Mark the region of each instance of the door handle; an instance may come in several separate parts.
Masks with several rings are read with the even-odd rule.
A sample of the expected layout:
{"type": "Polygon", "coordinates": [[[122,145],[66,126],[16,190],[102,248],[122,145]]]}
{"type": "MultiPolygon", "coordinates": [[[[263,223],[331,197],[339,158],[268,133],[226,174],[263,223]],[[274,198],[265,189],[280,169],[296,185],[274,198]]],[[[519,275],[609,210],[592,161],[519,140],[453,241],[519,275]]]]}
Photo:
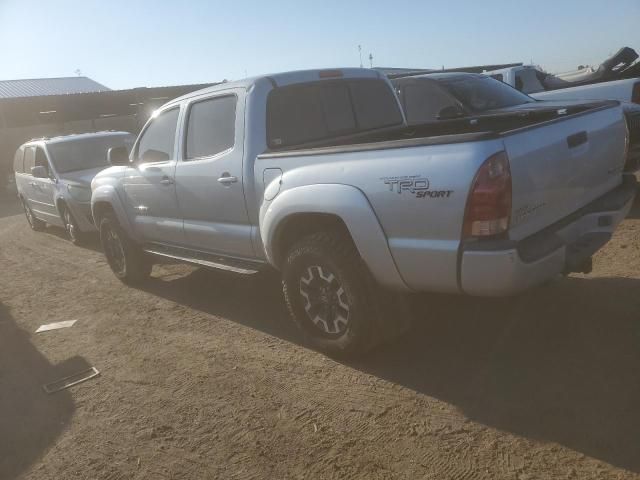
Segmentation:
{"type": "Polygon", "coordinates": [[[169,177],[166,176],[161,179],[160,184],[168,186],[174,183],[174,180],[169,177]]]}
{"type": "Polygon", "coordinates": [[[223,174],[219,179],[218,177],[218,182],[224,185],[229,185],[238,181],[238,178],[235,176],[231,176],[227,173],[228,174],[223,174]]]}

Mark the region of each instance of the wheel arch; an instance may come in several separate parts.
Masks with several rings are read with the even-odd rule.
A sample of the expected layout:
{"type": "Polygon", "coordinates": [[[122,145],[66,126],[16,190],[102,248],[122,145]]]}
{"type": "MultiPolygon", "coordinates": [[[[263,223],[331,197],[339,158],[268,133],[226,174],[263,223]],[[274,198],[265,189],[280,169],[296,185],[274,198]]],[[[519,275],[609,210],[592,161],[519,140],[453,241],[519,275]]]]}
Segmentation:
{"type": "Polygon", "coordinates": [[[125,208],[116,191],[111,185],[105,185],[96,189],[92,192],[91,211],[94,223],[98,229],[101,217],[108,211],[113,213],[116,217],[121,226],[132,239],[136,239],[136,235],[132,228],[126,213],[125,208]]]}
{"type": "Polygon", "coordinates": [[[378,283],[396,290],[409,290],[395,264],[383,230],[371,206],[363,193],[355,187],[339,184],[321,184],[293,188],[280,193],[274,200],[263,205],[260,214],[260,232],[267,260],[276,268],[280,269],[288,249],[295,241],[308,234],[327,229],[339,229],[348,234],[365,263],[378,283]]]}

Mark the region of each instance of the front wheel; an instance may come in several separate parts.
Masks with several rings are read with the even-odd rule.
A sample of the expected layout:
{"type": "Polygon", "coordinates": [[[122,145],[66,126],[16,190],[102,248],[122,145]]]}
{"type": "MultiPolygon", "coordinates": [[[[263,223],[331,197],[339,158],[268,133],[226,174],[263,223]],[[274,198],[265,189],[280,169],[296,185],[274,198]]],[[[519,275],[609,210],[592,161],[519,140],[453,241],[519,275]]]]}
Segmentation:
{"type": "Polygon", "coordinates": [[[63,209],[63,218],[65,229],[70,240],[74,245],[78,245],[82,244],[85,240],[85,235],[80,230],[75,219],[72,214],[69,208],[65,206],[63,209]]]}
{"type": "Polygon", "coordinates": [[[108,263],[110,267],[118,279],[127,284],[133,284],[140,283],[148,278],[151,272],[152,264],[141,249],[131,240],[129,239],[113,214],[108,213],[101,219],[99,231],[101,243],[108,263]]]}
{"type": "Polygon", "coordinates": [[[375,298],[376,287],[350,238],[338,232],[320,232],[302,239],[289,250],[283,269],[283,289],[286,303],[294,321],[312,346],[331,355],[348,356],[362,353],[376,344],[380,339],[380,320],[375,298]]]}
{"type": "Polygon", "coordinates": [[[45,229],[46,223],[36,218],[26,200],[22,199],[22,204],[25,214],[27,220],[31,229],[35,231],[42,231],[45,229]]]}

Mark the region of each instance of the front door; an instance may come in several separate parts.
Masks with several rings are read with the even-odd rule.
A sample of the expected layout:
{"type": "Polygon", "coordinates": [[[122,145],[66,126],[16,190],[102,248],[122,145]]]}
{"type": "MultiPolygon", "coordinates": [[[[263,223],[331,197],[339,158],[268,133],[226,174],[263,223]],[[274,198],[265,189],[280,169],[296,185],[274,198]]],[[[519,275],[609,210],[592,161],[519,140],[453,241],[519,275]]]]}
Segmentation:
{"type": "Polygon", "coordinates": [[[225,93],[217,96],[195,101],[188,106],[186,126],[181,158],[176,168],[176,191],[181,214],[184,220],[185,238],[188,246],[195,249],[241,257],[254,257],[251,239],[251,230],[244,197],[243,168],[243,109],[236,94],[225,93]]]}
{"type": "Polygon", "coordinates": [[[181,245],[184,241],[184,232],[177,204],[175,181],[176,155],[176,141],[179,112],[179,106],[162,111],[148,123],[141,135],[134,151],[134,161],[125,173],[123,184],[130,216],[137,234],[145,241],[181,245]]]}
{"type": "Polygon", "coordinates": [[[46,154],[41,146],[28,146],[25,152],[25,166],[27,174],[31,174],[31,168],[35,166],[43,166],[49,174],[47,178],[37,178],[30,176],[28,182],[28,186],[30,190],[28,197],[32,210],[36,217],[49,223],[55,225],[62,225],[62,221],[54,201],[55,193],[55,180],[49,165],[46,154]]]}

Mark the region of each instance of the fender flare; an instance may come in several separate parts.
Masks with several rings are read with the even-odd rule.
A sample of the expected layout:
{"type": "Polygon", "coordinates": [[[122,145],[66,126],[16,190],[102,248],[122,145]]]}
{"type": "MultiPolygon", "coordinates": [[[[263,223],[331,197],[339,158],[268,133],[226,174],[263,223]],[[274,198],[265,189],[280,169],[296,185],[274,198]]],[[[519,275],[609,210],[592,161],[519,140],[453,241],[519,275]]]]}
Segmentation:
{"type": "Polygon", "coordinates": [[[377,282],[386,287],[396,290],[409,290],[399,272],[389,248],[387,238],[369,202],[363,192],[355,187],[341,184],[319,184],[292,188],[279,193],[273,200],[262,205],[259,218],[260,232],[266,257],[270,264],[277,268],[279,262],[276,251],[278,228],[293,215],[312,213],[328,214],[337,216],[344,222],[362,258],[377,282]]]}
{"type": "Polygon", "coordinates": [[[115,188],[111,185],[102,185],[93,190],[91,200],[91,212],[97,227],[99,230],[99,226],[96,222],[96,213],[95,208],[98,203],[106,203],[111,206],[121,226],[130,238],[135,239],[137,238],[128,217],[124,206],[115,188]]]}

